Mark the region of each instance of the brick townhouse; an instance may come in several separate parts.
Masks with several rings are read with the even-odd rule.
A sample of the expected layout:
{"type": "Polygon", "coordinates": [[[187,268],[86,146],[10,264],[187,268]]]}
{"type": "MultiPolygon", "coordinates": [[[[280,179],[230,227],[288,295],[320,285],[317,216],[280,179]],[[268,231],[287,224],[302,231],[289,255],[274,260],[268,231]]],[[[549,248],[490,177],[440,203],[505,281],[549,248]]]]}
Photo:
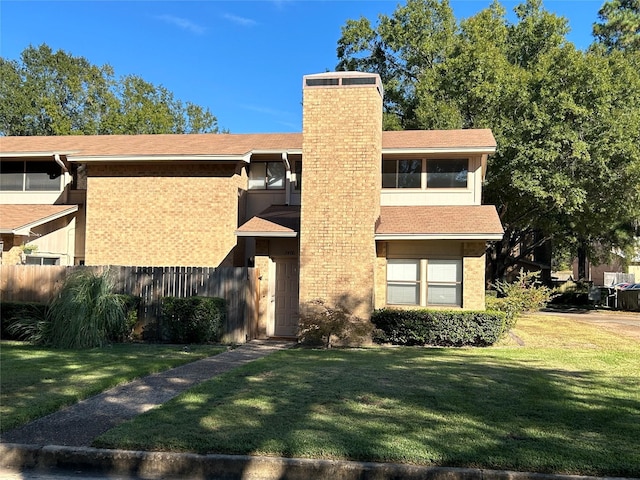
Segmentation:
{"type": "Polygon", "coordinates": [[[353,72],[330,72],[303,77],[303,129],[301,134],[217,134],[37,137],[0,137],[0,223],[2,263],[179,266],[255,266],[261,270],[259,328],[260,336],[296,336],[299,307],[317,298],[344,305],[366,320],[373,309],[385,306],[419,306],[474,309],[484,309],[486,242],[501,239],[503,232],[495,207],[481,204],[482,185],[489,155],[495,151],[496,143],[490,130],[406,131],[382,132],[382,86],[378,75],[353,72]],[[37,245],[37,250],[30,252],[24,246],[37,245]]]}

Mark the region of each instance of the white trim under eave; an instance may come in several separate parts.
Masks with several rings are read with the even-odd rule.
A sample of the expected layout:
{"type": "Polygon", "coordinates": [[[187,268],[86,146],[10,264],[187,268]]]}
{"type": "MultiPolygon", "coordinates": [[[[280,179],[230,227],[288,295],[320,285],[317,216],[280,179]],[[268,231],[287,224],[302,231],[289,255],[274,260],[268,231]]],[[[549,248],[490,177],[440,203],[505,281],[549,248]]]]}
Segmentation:
{"type": "Polygon", "coordinates": [[[167,162],[180,161],[187,162],[191,161],[204,162],[236,162],[241,161],[246,163],[250,163],[250,155],[200,155],[187,154],[183,155],[137,155],[125,156],[111,155],[89,156],[81,156],[67,157],[69,162],[82,163],[95,163],[113,162],[118,163],[123,162],[167,162]]]}
{"type": "Polygon", "coordinates": [[[78,209],[78,205],[73,205],[69,208],[62,211],[39,219],[30,223],[21,226],[15,229],[7,230],[2,230],[1,233],[10,233],[14,235],[29,236],[31,229],[50,222],[76,212],[78,209]]]}
{"type": "Polygon", "coordinates": [[[263,231],[253,232],[236,231],[234,232],[237,237],[254,237],[277,238],[293,238],[298,236],[298,232],[265,232],[263,231]]]}
{"type": "Polygon", "coordinates": [[[42,152],[27,152],[22,151],[18,152],[0,152],[0,157],[4,157],[27,158],[37,158],[41,157],[48,158],[52,157],[57,154],[63,156],[71,155],[75,152],[54,151],[42,152]]]}
{"type": "Polygon", "coordinates": [[[385,155],[426,154],[492,154],[496,152],[496,147],[491,147],[487,146],[485,147],[444,147],[422,148],[382,148],[382,154],[385,155]]]}
{"type": "Polygon", "coordinates": [[[375,234],[375,241],[404,240],[477,240],[494,241],[503,239],[503,234],[487,234],[484,233],[480,234],[375,234]]]}

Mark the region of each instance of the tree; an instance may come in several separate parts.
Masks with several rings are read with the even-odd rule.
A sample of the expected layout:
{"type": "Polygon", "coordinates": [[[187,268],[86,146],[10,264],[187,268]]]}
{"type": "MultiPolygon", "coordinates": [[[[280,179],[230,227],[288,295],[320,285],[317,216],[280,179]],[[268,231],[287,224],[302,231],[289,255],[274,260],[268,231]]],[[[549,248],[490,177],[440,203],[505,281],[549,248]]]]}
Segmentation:
{"type": "Polygon", "coordinates": [[[640,50],[640,0],[608,0],[603,5],[598,14],[601,23],[594,23],[593,28],[593,34],[599,43],[605,46],[608,51],[615,50],[640,50]]]}
{"type": "Polygon", "coordinates": [[[110,65],[96,66],[83,57],[75,57],[61,50],[54,52],[45,44],[37,48],[30,46],[22,52],[20,61],[12,61],[0,58],[0,135],[136,134],[145,133],[187,133],[218,132],[217,121],[210,111],[196,105],[175,100],[172,93],[162,86],[156,86],[136,76],[127,76],[117,80],[110,65]]]}
{"type": "Polygon", "coordinates": [[[389,125],[400,128],[492,128],[499,147],[490,160],[485,189],[485,201],[496,205],[505,229],[504,239],[492,245],[490,252],[492,279],[500,279],[521,260],[551,241],[559,249],[573,250],[586,245],[590,255],[596,258],[594,246],[623,247],[630,241],[623,227],[640,212],[637,170],[640,166],[638,126],[640,82],[637,56],[579,51],[565,39],[568,29],[566,20],[544,10],[540,0],[527,0],[515,9],[517,21],[508,21],[504,8],[495,0],[491,6],[452,28],[447,22],[430,22],[430,38],[445,38],[445,48],[437,49],[427,41],[419,44],[387,29],[384,25],[401,23],[408,32],[424,27],[420,20],[411,26],[396,19],[451,18],[447,1],[415,0],[400,8],[389,18],[381,16],[378,28],[362,29],[364,22],[348,23],[338,44],[339,68],[354,66],[382,74],[383,81],[391,86],[395,101],[385,105],[389,125]],[[409,62],[405,51],[412,51],[411,58],[428,59],[423,62],[409,62]],[[416,51],[423,44],[426,53],[421,56],[416,51]],[[407,14],[407,9],[415,9],[420,15],[407,14]],[[411,42],[411,49],[404,48],[403,43],[411,42]]]}

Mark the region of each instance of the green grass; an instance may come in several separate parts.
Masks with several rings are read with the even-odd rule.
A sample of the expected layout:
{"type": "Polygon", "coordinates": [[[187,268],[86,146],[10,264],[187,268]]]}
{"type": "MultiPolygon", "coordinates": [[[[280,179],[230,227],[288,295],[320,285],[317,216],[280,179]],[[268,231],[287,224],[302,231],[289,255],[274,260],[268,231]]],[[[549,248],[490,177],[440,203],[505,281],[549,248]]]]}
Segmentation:
{"type": "Polygon", "coordinates": [[[521,320],[515,332],[524,347],[509,338],[496,347],[482,349],[406,348],[381,348],[342,350],[292,350],[280,352],[206,382],[164,405],[110,431],[96,441],[95,447],[340,459],[578,474],[640,477],[640,429],[639,342],[632,338],[619,336],[593,326],[551,317],[532,316],[521,320]]]}
{"type": "Polygon", "coordinates": [[[6,431],[131,379],[157,372],[221,352],[224,347],[200,346],[190,346],[187,352],[182,346],[119,344],[107,347],[84,350],[63,350],[34,346],[26,343],[3,341],[0,346],[0,431],[6,431]]]}

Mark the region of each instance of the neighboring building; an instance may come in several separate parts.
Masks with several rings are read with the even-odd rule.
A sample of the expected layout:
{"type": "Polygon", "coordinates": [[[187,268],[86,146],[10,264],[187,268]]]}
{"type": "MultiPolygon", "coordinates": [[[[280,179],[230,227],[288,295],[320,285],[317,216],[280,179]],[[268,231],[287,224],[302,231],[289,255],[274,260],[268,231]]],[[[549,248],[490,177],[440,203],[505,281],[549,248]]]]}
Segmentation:
{"type": "Polygon", "coordinates": [[[60,263],[178,266],[257,266],[260,270],[260,336],[295,336],[297,331],[299,308],[317,297],[333,304],[340,303],[367,320],[373,308],[388,306],[424,306],[484,309],[486,242],[501,239],[503,232],[495,207],[480,204],[487,157],[495,151],[496,144],[490,130],[415,131],[382,132],[382,86],[377,74],[334,72],[303,77],[303,132],[299,134],[224,134],[47,137],[0,137],[2,164],[1,228],[6,242],[2,263],[16,263],[15,247],[23,243],[43,244],[46,236],[36,229],[45,224],[60,237],[74,238],[73,260],[60,263]],[[64,179],[44,198],[24,187],[18,192],[5,192],[5,184],[17,189],[18,163],[26,179],[32,166],[56,165],[64,179]],[[5,215],[23,209],[29,203],[38,224],[5,221],[5,215]],[[72,182],[68,172],[86,173],[86,180],[72,182]],[[71,219],[57,230],[52,227],[59,218],[71,219]],[[45,209],[56,207],[55,220],[45,209]]]}

